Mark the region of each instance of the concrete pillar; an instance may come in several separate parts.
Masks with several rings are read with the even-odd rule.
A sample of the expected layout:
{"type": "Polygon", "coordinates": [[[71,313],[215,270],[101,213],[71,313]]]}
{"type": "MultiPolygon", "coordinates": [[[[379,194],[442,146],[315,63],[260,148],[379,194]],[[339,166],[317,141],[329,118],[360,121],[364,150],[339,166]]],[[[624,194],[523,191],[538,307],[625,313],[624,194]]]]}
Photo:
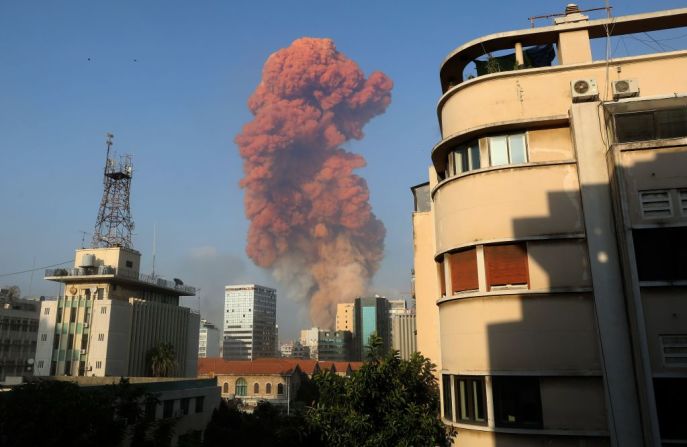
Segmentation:
{"type": "Polygon", "coordinates": [[[630,340],[631,336],[627,319],[627,312],[623,287],[623,280],[616,239],[609,176],[606,160],[607,147],[602,139],[599,118],[599,102],[573,104],[571,110],[571,123],[577,158],[581,196],[594,293],[594,300],[600,344],[600,352],[603,371],[611,442],[613,446],[631,447],[644,445],[644,440],[630,340]]]}
{"type": "Polygon", "coordinates": [[[523,52],[522,43],[516,41],[515,46],[515,53],[516,65],[519,67],[524,65],[524,56],[523,52]]]}

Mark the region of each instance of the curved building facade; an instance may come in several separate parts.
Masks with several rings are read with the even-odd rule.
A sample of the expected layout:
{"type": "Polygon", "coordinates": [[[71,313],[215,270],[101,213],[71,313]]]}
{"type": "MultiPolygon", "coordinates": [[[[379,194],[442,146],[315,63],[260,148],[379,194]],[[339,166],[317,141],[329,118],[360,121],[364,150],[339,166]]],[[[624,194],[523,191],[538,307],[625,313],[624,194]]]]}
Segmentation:
{"type": "Polygon", "coordinates": [[[687,433],[670,399],[687,397],[687,236],[687,76],[687,50],[593,61],[590,40],[611,34],[621,35],[687,26],[687,9],[590,21],[571,4],[555,25],[493,35],[471,41],[452,52],[441,67],[442,94],[437,111],[443,139],[432,149],[428,183],[415,187],[414,237],[418,348],[439,366],[443,421],[457,428],[457,446],[635,446],[685,442],[687,433]],[[512,55],[477,64],[478,77],[464,78],[464,68],[482,54],[511,49],[512,55]]]}

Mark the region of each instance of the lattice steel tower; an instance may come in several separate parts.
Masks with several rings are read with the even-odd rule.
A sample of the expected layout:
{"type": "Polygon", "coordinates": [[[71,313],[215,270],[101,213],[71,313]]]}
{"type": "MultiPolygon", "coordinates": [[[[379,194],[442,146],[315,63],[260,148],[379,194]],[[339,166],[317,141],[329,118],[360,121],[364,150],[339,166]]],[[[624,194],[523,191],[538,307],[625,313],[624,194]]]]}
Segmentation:
{"type": "Polygon", "coordinates": [[[119,162],[110,157],[113,135],[108,132],[106,141],[107,153],[104,174],[104,188],[92,241],[93,247],[123,247],[132,248],[132,233],[134,226],[130,209],[130,188],[133,170],[131,155],[120,156],[119,162]]]}

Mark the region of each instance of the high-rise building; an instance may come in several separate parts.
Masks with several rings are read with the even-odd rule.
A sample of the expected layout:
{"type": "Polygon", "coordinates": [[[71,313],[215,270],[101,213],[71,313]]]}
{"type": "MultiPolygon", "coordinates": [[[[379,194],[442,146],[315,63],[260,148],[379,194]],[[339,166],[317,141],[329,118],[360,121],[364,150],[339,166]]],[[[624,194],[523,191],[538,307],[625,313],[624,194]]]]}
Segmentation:
{"type": "Polygon", "coordinates": [[[321,361],[351,361],[352,338],[352,333],[349,331],[320,330],[318,337],[318,355],[317,359],[321,361]]]}
{"type": "Polygon", "coordinates": [[[684,443],[687,438],[681,403],[687,400],[687,299],[687,259],[687,76],[687,51],[667,51],[659,41],[654,53],[593,59],[591,40],[687,26],[687,9],[591,20],[571,3],[552,25],[490,35],[461,45],[447,57],[440,69],[442,94],[437,107],[442,140],[432,149],[429,183],[415,187],[414,232],[418,346],[440,357],[442,420],[458,429],[456,446],[567,445],[659,446],[684,443]]]}
{"type": "Polygon", "coordinates": [[[354,303],[337,303],[336,322],[335,331],[350,331],[351,333],[355,333],[354,303]]]}
{"type": "Polygon", "coordinates": [[[254,284],[225,286],[224,326],[223,335],[223,359],[254,359],[264,357],[273,357],[277,355],[276,294],[276,290],[274,289],[254,284]]]}
{"type": "Polygon", "coordinates": [[[390,326],[391,348],[398,351],[401,358],[407,360],[411,357],[413,353],[417,352],[416,333],[416,315],[414,309],[406,309],[404,300],[404,308],[400,308],[398,304],[396,309],[390,309],[390,326]]]}
{"type": "Polygon", "coordinates": [[[355,299],[355,322],[356,332],[354,342],[354,357],[359,360],[365,359],[369,350],[369,339],[373,333],[381,338],[383,345],[383,351],[386,352],[390,350],[390,335],[389,328],[390,324],[389,315],[389,304],[387,299],[382,297],[360,297],[355,299]]]}
{"type": "Polygon", "coordinates": [[[300,332],[300,341],[301,345],[309,349],[309,358],[317,360],[318,358],[319,335],[320,329],[315,327],[308,329],[302,329],[300,332]]]}
{"type": "Polygon", "coordinates": [[[35,370],[37,376],[67,375],[72,376],[146,376],[151,374],[147,358],[149,351],[162,343],[170,343],[175,351],[174,377],[195,376],[196,372],[198,345],[199,315],[188,308],[179,306],[179,297],[194,295],[195,288],[184,285],[179,279],[169,281],[157,276],[139,273],[140,253],[134,249],[122,247],[76,249],[74,267],[67,269],[51,269],[46,271],[45,279],[63,284],[63,293],[56,299],[41,302],[35,370]]]}
{"type": "Polygon", "coordinates": [[[200,320],[199,341],[198,358],[219,357],[220,355],[220,330],[213,324],[204,319],[200,320]]]}
{"type": "Polygon", "coordinates": [[[32,300],[22,299],[18,296],[14,296],[12,288],[0,290],[0,382],[11,381],[9,380],[21,381],[20,377],[32,376],[33,372],[39,316],[40,302],[32,300]]]}

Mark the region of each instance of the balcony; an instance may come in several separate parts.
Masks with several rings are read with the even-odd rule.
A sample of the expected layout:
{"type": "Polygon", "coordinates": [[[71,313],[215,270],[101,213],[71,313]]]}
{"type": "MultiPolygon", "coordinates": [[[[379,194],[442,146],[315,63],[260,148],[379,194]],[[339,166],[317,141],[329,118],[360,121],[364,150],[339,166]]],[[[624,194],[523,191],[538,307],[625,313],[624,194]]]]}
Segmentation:
{"type": "Polygon", "coordinates": [[[186,296],[195,295],[196,291],[194,287],[184,285],[178,280],[171,281],[154,275],[125,271],[109,266],[97,266],[99,267],[77,268],[69,268],[47,269],[45,272],[45,279],[60,280],[59,278],[73,278],[96,277],[113,278],[137,282],[177,291],[186,296]]]}

